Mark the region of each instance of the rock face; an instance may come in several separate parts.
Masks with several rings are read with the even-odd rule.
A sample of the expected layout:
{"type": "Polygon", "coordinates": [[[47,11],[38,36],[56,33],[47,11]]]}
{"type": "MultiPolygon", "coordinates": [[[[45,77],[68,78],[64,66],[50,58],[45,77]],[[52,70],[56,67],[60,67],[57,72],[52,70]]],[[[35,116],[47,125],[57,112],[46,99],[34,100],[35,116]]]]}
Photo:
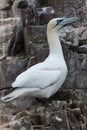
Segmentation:
{"type": "Polygon", "coordinates": [[[86,17],[86,13],[85,12],[86,10],[85,3],[87,1],[83,0],[79,0],[81,1],[77,0],[76,1],[70,0],[71,1],[67,0],[66,1],[64,0],[60,0],[62,1],[57,0],[59,1],[54,0],[50,1],[51,0],[48,0],[48,4],[50,5],[54,5],[55,10],[58,14],[59,18],[60,16],[63,17],[63,16],[70,17],[77,16],[81,18],[81,20],[85,19],[86,17]]]}
{"type": "Polygon", "coordinates": [[[0,0],[0,18],[6,18],[10,16],[12,16],[12,12],[11,7],[13,3],[13,0],[0,0]]]}
{"type": "MultiPolygon", "coordinates": [[[[85,90],[87,87],[87,22],[86,24],[87,16],[87,0],[57,0],[0,0],[0,88],[5,88],[11,85],[15,79],[17,75],[18,75],[36,63],[41,62],[48,56],[49,52],[46,35],[46,26],[49,20],[55,17],[72,17],[77,16],[80,18],[79,22],[69,26],[65,27],[60,30],[60,39],[62,46],[64,54],[65,59],[68,67],[68,74],[66,80],[63,85],[61,89],[50,99],[45,103],[37,102],[35,98],[27,97],[23,97],[13,101],[9,103],[2,103],[0,100],[0,130],[59,130],[87,130],[87,91],[85,90]],[[30,106],[34,104],[34,106],[30,106]],[[70,90],[63,90],[68,89],[70,90]]],[[[0,97],[5,95],[12,90],[5,90],[0,92],[0,97]]]]}
{"type": "Polygon", "coordinates": [[[3,53],[7,52],[5,53],[9,52],[7,53],[12,56],[13,55],[15,55],[23,51],[25,51],[24,42],[23,28],[22,23],[20,19],[21,18],[6,18],[4,19],[0,19],[0,51],[1,49],[0,55],[6,55],[3,53]],[[14,45],[16,44],[17,46],[14,45]]]}
{"type": "Polygon", "coordinates": [[[15,80],[16,76],[20,74],[21,73],[26,70],[27,66],[27,64],[29,57],[25,56],[21,56],[20,58],[18,57],[8,57],[2,60],[4,61],[0,62],[0,87],[4,88],[5,87],[11,86],[12,82],[15,80]]]}
{"type": "MultiPolygon", "coordinates": [[[[10,56],[16,56],[25,55],[25,52],[26,54],[29,55],[30,59],[29,62],[27,63],[27,68],[37,63],[43,61],[48,56],[48,53],[49,53],[48,44],[47,44],[47,39],[46,39],[46,27],[45,24],[47,24],[50,19],[54,18],[54,17],[63,17],[63,16],[66,16],[67,17],[77,16],[80,17],[80,22],[78,22],[78,25],[77,24],[74,24],[74,27],[70,26],[66,28],[64,28],[60,31],[60,38],[62,43],[64,54],[68,67],[68,75],[65,83],[64,83],[64,88],[86,88],[87,87],[87,80],[86,81],[87,71],[86,66],[87,66],[87,59],[86,58],[87,57],[87,46],[86,43],[87,43],[87,29],[86,26],[82,26],[81,23],[84,23],[84,25],[85,25],[86,17],[87,16],[85,9],[86,10],[86,1],[84,0],[78,1],[78,0],[75,1],[69,1],[70,0],[64,1],[64,0],[61,1],[52,0],[52,1],[46,0],[45,1],[42,1],[42,0],[38,1],[38,0],[8,0],[8,1],[4,0],[3,1],[1,0],[0,9],[2,14],[2,18],[4,18],[4,19],[0,19],[0,44],[1,44],[0,54],[5,55],[5,54],[10,56]],[[4,15],[5,12],[7,12],[7,16],[6,15],[4,15]],[[12,12],[9,14],[8,11],[12,12]],[[9,18],[6,18],[6,17],[9,17],[9,18]],[[79,27],[81,25],[82,27],[79,27]],[[10,17],[12,17],[11,19],[10,17]]],[[[15,78],[18,73],[17,74],[15,74],[15,78]]],[[[12,79],[11,82],[12,82],[12,79]]],[[[8,76],[9,77],[9,75],[8,76]]]]}
{"type": "Polygon", "coordinates": [[[0,19],[0,44],[3,43],[8,42],[11,38],[13,34],[13,29],[14,31],[15,25],[16,27],[18,23],[20,26],[21,23],[20,18],[6,18],[4,19],[0,19]]]}
{"type": "Polygon", "coordinates": [[[0,10],[6,10],[10,8],[13,2],[13,0],[0,0],[0,10]]]}
{"type": "Polygon", "coordinates": [[[86,130],[87,128],[86,129],[87,121],[86,123],[87,118],[86,111],[87,111],[87,107],[84,104],[87,98],[87,91],[81,91],[75,90],[77,91],[73,91],[69,92],[70,91],[63,91],[58,93],[60,93],[59,97],[60,95],[61,102],[59,99],[59,101],[55,99],[53,100],[46,106],[46,104],[41,104],[36,102],[32,108],[24,110],[21,111],[18,107],[15,107],[9,103],[7,104],[0,102],[0,129],[3,130],[37,130],[35,129],[42,130],[56,130],[60,129],[67,130],[69,129],[74,130],[86,130]],[[62,98],[64,94],[65,94],[64,100],[63,98],[62,98]],[[68,103],[66,99],[70,99],[68,101],[68,103]],[[83,94],[84,92],[84,96],[83,94]]]}
{"type": "Polygon", "coordinates": [[[65,57],[68,67],[68,74],[67,79],[65,84],[67,85],[65,85],[68,89],[71,85],[72,87],[70,88],[83,88],[87,87],[87,82],[86,78],[87,74],[86,68],[87,64],[87,46],[86,48],[87,44],[87,27],[82,27],[74,29],[71,33],[68,34],[64,37],[63,37],[65,40],[63,45],[62,43],[65,57]],[[84,86],[86,87],[83,87],[84,86]]]}

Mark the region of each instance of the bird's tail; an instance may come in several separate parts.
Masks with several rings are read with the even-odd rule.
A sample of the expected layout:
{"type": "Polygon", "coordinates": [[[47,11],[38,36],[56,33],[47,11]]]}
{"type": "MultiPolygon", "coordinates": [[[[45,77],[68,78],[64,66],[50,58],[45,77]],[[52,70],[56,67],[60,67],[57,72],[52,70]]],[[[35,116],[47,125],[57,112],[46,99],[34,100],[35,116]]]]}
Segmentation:
{"type": "Polygon", "coordinates": [[[30,95],[28,96],[34,97],[35,95],[39,95],[36,93],[39,93],[37,92],[41,90],[38,88],[18,88],[14,90],[14,91],[7,95],[1,98],[2,101],[7,102],[8,102],[21,96],[30,95]]]}

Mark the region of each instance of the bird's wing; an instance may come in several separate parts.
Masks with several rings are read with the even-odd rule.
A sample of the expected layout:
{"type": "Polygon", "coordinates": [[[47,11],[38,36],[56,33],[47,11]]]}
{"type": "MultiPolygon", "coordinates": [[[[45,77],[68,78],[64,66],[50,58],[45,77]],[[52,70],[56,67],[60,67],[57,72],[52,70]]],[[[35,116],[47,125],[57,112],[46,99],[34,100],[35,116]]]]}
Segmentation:
{"type": "Polygon", "coordinates": [[[15,88],[15,87],[19,87],[17,88],[22,87],[34,88],[38,88],[42,89],[51,85],[57,82],[60,76],[61,71],[59,70],[43,70],[45,69],[41,70],[31,71],[27,72],[27,71],[18,76],[12,86],[15,88]]]}

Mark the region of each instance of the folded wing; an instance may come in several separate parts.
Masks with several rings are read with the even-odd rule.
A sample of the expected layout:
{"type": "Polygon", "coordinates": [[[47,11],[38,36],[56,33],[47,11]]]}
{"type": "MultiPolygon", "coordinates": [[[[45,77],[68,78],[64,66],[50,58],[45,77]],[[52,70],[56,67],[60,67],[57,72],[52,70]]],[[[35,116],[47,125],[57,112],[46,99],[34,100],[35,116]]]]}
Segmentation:
{"type": "Polygon", "coordinates": [[[16,88],[14,87],[16,87],[20,88],[18,87],[33,88],[38,88],[42,89],[53,84],[57,82],[60,76],[60,72],[61,74],[60,70],[46,70],[42,69],[44,70],[37,70],[33,71],[35,70],[31,71],[33,70],[23,72],[23,73],[18,76],[15,81],[12,85],[12,87],[16,88]]]}

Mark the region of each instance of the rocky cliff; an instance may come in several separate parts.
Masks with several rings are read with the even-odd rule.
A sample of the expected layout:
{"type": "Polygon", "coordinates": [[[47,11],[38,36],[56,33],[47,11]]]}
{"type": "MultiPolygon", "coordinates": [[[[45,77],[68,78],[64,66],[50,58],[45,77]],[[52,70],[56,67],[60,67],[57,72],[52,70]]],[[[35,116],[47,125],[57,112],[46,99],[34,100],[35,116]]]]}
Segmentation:
{"type": "MultiPolygon", "coordinates": [[[[87,17],[86,10],[86,1],[81,0],[83,1],[76,0],[75,2],[71,0],[72,1],[66,1],[62,0],[61,2],[59,1],[54,0],[50,1],[48,0],[43,2],[42,0],[38,1],[39,0],[7,0],[9,1],[4,0],[4,2],[1,1],[0,8],[1,12],[0,27],[0,36],[1,56],[6,54],[3,53],[6,53],[7,57],[8,58],[4,59],[8,61],[5,61],[7,65],[6,70],[5,70],[1,67],[2,72],[4,76],[1,76],[1,82],[3,78],[3,80],[5,84],[10,85],[18,74],[25,70],[26,68],[19,70],[19,68],[15,65],[17,65],[16,61],[11,63],[12,59],[14,59],[16,55],[17,56],[20,62],[20,56],[24,57],[26,58],[21,58],[26,61],[27,59],[27,65],[24,65],[25,66],[29,67],[38,62],[40,62],[44,60],[47,56],[49,51],[46,36],[46,25],[50,19],[54,18],[55,17],[72,17],[77,16],[81,19],[78,22],[70,26],[63,28],[60,32],[60,37],[62,44],[63,49],[65,58],[68,66],[68,75],[65,83],[63,88],[86,88],[87,86],[87,82],[86,78],[87,74],[86,68],[87,64],[87,58],[86,60],[87,54],[87,30],[86,21],[87,17]],[[16,70],[14,75],[13,70],[16,70]],[[5,80],[7,79],[8,76],[10,80],[5,80]],[[5,72],[7,74],[4,74],[4,70],[5,72]]],[[[20,63],[20,67],[24,66],[20,63]]],[[[23,64],[26,64],[26,62],[23,61],[23,64]]],[[[2,85],[0,86],[6,86],[1,83],[2,85]]]]}
{"type": "MultiPolygon", "coordinates": [[[[78,22],[63,28],[60,31],[60,38],[64,54],[65,59],[68,67],[68,74],[65,82],[61,89],[55,96],[50,99],[50,105],[48,102],[47,106],[42,104],[37,105],[38,104],[34,98],[34,102],[37,107],[37,110],[34,106],[30,111],[29,101],[32,105],[32,100],[28,99],[29,98],[22,99],[23,101],[18,100],[13,103],[15,104],[5,104],[0,101],[0,129],[11,130],[27,130],[31,129],[36,130],[36,129],[41,130],[48,130],[52,129],[55,130],[59,129],[68,130],[86,130],[87,120],[86,122],[87,116],[87,112],[86,104],[87,106],[86,98],[87,96],[85,90],[87,87],[87,21],[86,23],[87,17],[87,0],[60,0],[62,1],[56,0],[0,0],[0,88],[11,86],[11,83],[15,80],[16,76],[33,65],[44,60],[48,56],[49,50],[46,37],[46,26],[49,20],[55,17],[72,17],[76,16],[80,18],[78,22]],[[18,107],[14,109],[14,105],[17,105],[18,107]],[[25,111],[26,107],[28,109],[25,111]],[[78,126],[78,122],[80,125],[78,126]]],[[[2,94],[0,91],[0,96],[4,95],[10,91],[4,90],[2,94]]]]}

